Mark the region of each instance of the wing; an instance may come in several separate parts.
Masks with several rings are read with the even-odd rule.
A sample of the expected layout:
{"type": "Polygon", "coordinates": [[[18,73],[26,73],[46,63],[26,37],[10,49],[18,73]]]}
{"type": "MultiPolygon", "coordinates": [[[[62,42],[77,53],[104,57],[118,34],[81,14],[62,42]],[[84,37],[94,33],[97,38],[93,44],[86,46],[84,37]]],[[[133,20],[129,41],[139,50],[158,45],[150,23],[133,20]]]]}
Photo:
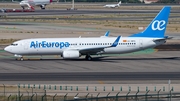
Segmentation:
{"type": "Polygon", "coordinates": [[[103,52],[104,52],[105,47],[106,48],[115,47],[117,46],[121,36],[118,36],[114,42],[112,44],[104,46],[98,47],[100,46],[96,47],[82,48],[76,50],[80,50],[79,51],[82,55],[87,54],[99,54],[103,52]]]}

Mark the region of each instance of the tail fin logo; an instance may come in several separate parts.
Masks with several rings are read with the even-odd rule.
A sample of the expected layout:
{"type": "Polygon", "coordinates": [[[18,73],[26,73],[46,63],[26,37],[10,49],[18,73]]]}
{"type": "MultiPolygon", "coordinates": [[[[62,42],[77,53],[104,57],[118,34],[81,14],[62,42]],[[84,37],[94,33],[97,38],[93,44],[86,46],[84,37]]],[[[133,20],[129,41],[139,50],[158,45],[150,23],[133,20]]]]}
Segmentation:
{"type": "Polygon", "coordinates": [[[166,21],[162,20],[161,21],[157,20],[156,20],[152,23],[152,30],[159,30],[160,31],[165,29],[166,21]]]}

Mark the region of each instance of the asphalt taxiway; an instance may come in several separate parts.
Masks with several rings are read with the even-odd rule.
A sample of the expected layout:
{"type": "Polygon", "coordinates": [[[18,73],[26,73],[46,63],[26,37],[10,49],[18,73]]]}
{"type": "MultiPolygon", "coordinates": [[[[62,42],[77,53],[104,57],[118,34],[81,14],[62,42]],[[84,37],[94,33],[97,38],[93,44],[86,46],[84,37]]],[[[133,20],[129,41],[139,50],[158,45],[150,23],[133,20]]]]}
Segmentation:
{"type": "Polygon", "coordinates": [[[112,81],[129,80],[135,80],[133,81],[140,80],[178,80],[180,77],[180,72],[61,72],[57,73],[0,73],[0,81],[100,81],[98,80],[105,81],[112,81]]]}
{"type": "Polygon", "coordinates": [[[52,56],[42,57],[43,59],[41,60],[37,57],[31,57],[31,60],[19,61],[17,60],[10,54],[1,50],[0,55],[0,81],[36,81],[40,80],[45,81],[62,81],[66,80],[75,81],[80,80],[84,81],[93,80],[91,81],[98,80],[112,81],[119,80],[167,80],[169,79],[174,80],[178,80],[180,77],[180,71],[179,67],[180,63],[180,51],[161,51],[154,53],[127,55],[116,55],[108,57],[94,57],[94,61],[87,61],[82,58],[75,60],[64,60],[60,57],[56,56],[52,56]]]}
{"type": "Polygon", "coordinates": [[[25,60],[26,61],[19,61],[14,59],[16,58],[12,55],[2,50],[0,52],[0,65],[1,63],[0,69],[1,69],[0,73],[35,73],[60,72],[180,72],[179,66],[180,64],[179,59],[180,61],[180,51],[163,51],[153,52],[149,51],[140,53],[128,54],[124,54],[117,55],[119,54],[104,56],[92,56],[94,60],[90,61],[86,61],[83,56],[79,59],[73,60],[67,60],[61,59],[63,58],[58,55],[44,56],[30,56],[32,57],[24,56],[25,60]],[[42,58],[42,60],[39,59],[42,58]]]}
{"type": "MultiPolygon", "coordinates": [[[[120,14],[124,13],[131,14],[146,14],[155,13],[155,14],[159,12],[159,10],[98,10],[100,9],[92,10],[94,9],[90,10],[66,10],[61,9],[57,10],[37,10],[34,12],[18,12],[4,13],[0,13],[0,15],[13,16],[30,16],[34,15],[33,16],[39,15],[43,16],[41,15],[69,15],[84,14],[120,14]]],[[[175,13],[176,14],[180,13],[180,11],[178,10],[171,10],[171,13],[175,13]]]]}

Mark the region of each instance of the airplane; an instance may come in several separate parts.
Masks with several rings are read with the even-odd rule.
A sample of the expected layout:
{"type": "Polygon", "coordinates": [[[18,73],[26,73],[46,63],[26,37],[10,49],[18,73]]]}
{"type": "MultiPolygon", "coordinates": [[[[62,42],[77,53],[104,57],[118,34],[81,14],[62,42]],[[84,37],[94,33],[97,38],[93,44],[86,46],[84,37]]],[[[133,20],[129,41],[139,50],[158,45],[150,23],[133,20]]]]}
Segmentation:
{"type": "MultiPolygon", "coordinates": [[[[19,40],[4,48],[4,50],[10,53],[14,54],[15,57],[20,58],[17,60],[24,60],[22,56],[29,55],[60,55],[65,59],[78,59],[82,56],[85,56],[86,61],[87,60],[92,60],[91,54],[92,55],[113,54],[118,54],[129,53],[138,51],[146,49],[153,48],[159,45],[164,44],[169,37],[165,35],[166,28],[168,21],[169,16],[171,7],[170,6],[166,6],[162,8],[162,9],[157,15],[151,22],[145,30],[139,33],[133,34],[127,37],[118,36],[116,37],[105,37],[103,38],[99,37],[81,38],[83,37],[75,38],[36,38],[19,40]]],[[[105,34],[105,36],[107,35],[108,36],[110,34],[105,34]]]]}
{"type": "Polygon", "coordinates": [[[25,9],[25,7],[28,7],[28,9],[33,9],[34,11],[34,6],[38,6],[42,9],[45,9],[45,6],[51,3],[53,1],[51,0],[24,0],[19,3],[22,8],[25,9]]]}
{"type": "Polygon", "coordinates": [[[121,1],[117,4],[108,4],[102,7],[104,7],[112,8],[119,7],[121,5],[121,1]]]}

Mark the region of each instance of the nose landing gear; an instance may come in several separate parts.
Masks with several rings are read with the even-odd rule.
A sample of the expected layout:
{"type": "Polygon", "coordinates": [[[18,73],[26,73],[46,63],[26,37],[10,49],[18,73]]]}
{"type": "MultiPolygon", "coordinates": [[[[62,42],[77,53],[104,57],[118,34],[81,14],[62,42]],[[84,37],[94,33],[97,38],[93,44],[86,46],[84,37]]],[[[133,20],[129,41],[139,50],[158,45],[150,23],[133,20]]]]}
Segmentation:
{"type": "Polygon", "coordinates": [[[18,58],[18,56],[15,60],[25,61],[24,60],[24,58],[22,57],[18,58]]]}
{"type": "Polygon", "coordinates": [[[19,59],[22,61],[25,59],[22,57],[19,59]]]}
{"type": "Polygon", "coordinates": [[[13,55],[18,58],[15,59],[18,60],[23,61],[24,59],[22,55],[18,55],[17,54],[13,55]]]}

